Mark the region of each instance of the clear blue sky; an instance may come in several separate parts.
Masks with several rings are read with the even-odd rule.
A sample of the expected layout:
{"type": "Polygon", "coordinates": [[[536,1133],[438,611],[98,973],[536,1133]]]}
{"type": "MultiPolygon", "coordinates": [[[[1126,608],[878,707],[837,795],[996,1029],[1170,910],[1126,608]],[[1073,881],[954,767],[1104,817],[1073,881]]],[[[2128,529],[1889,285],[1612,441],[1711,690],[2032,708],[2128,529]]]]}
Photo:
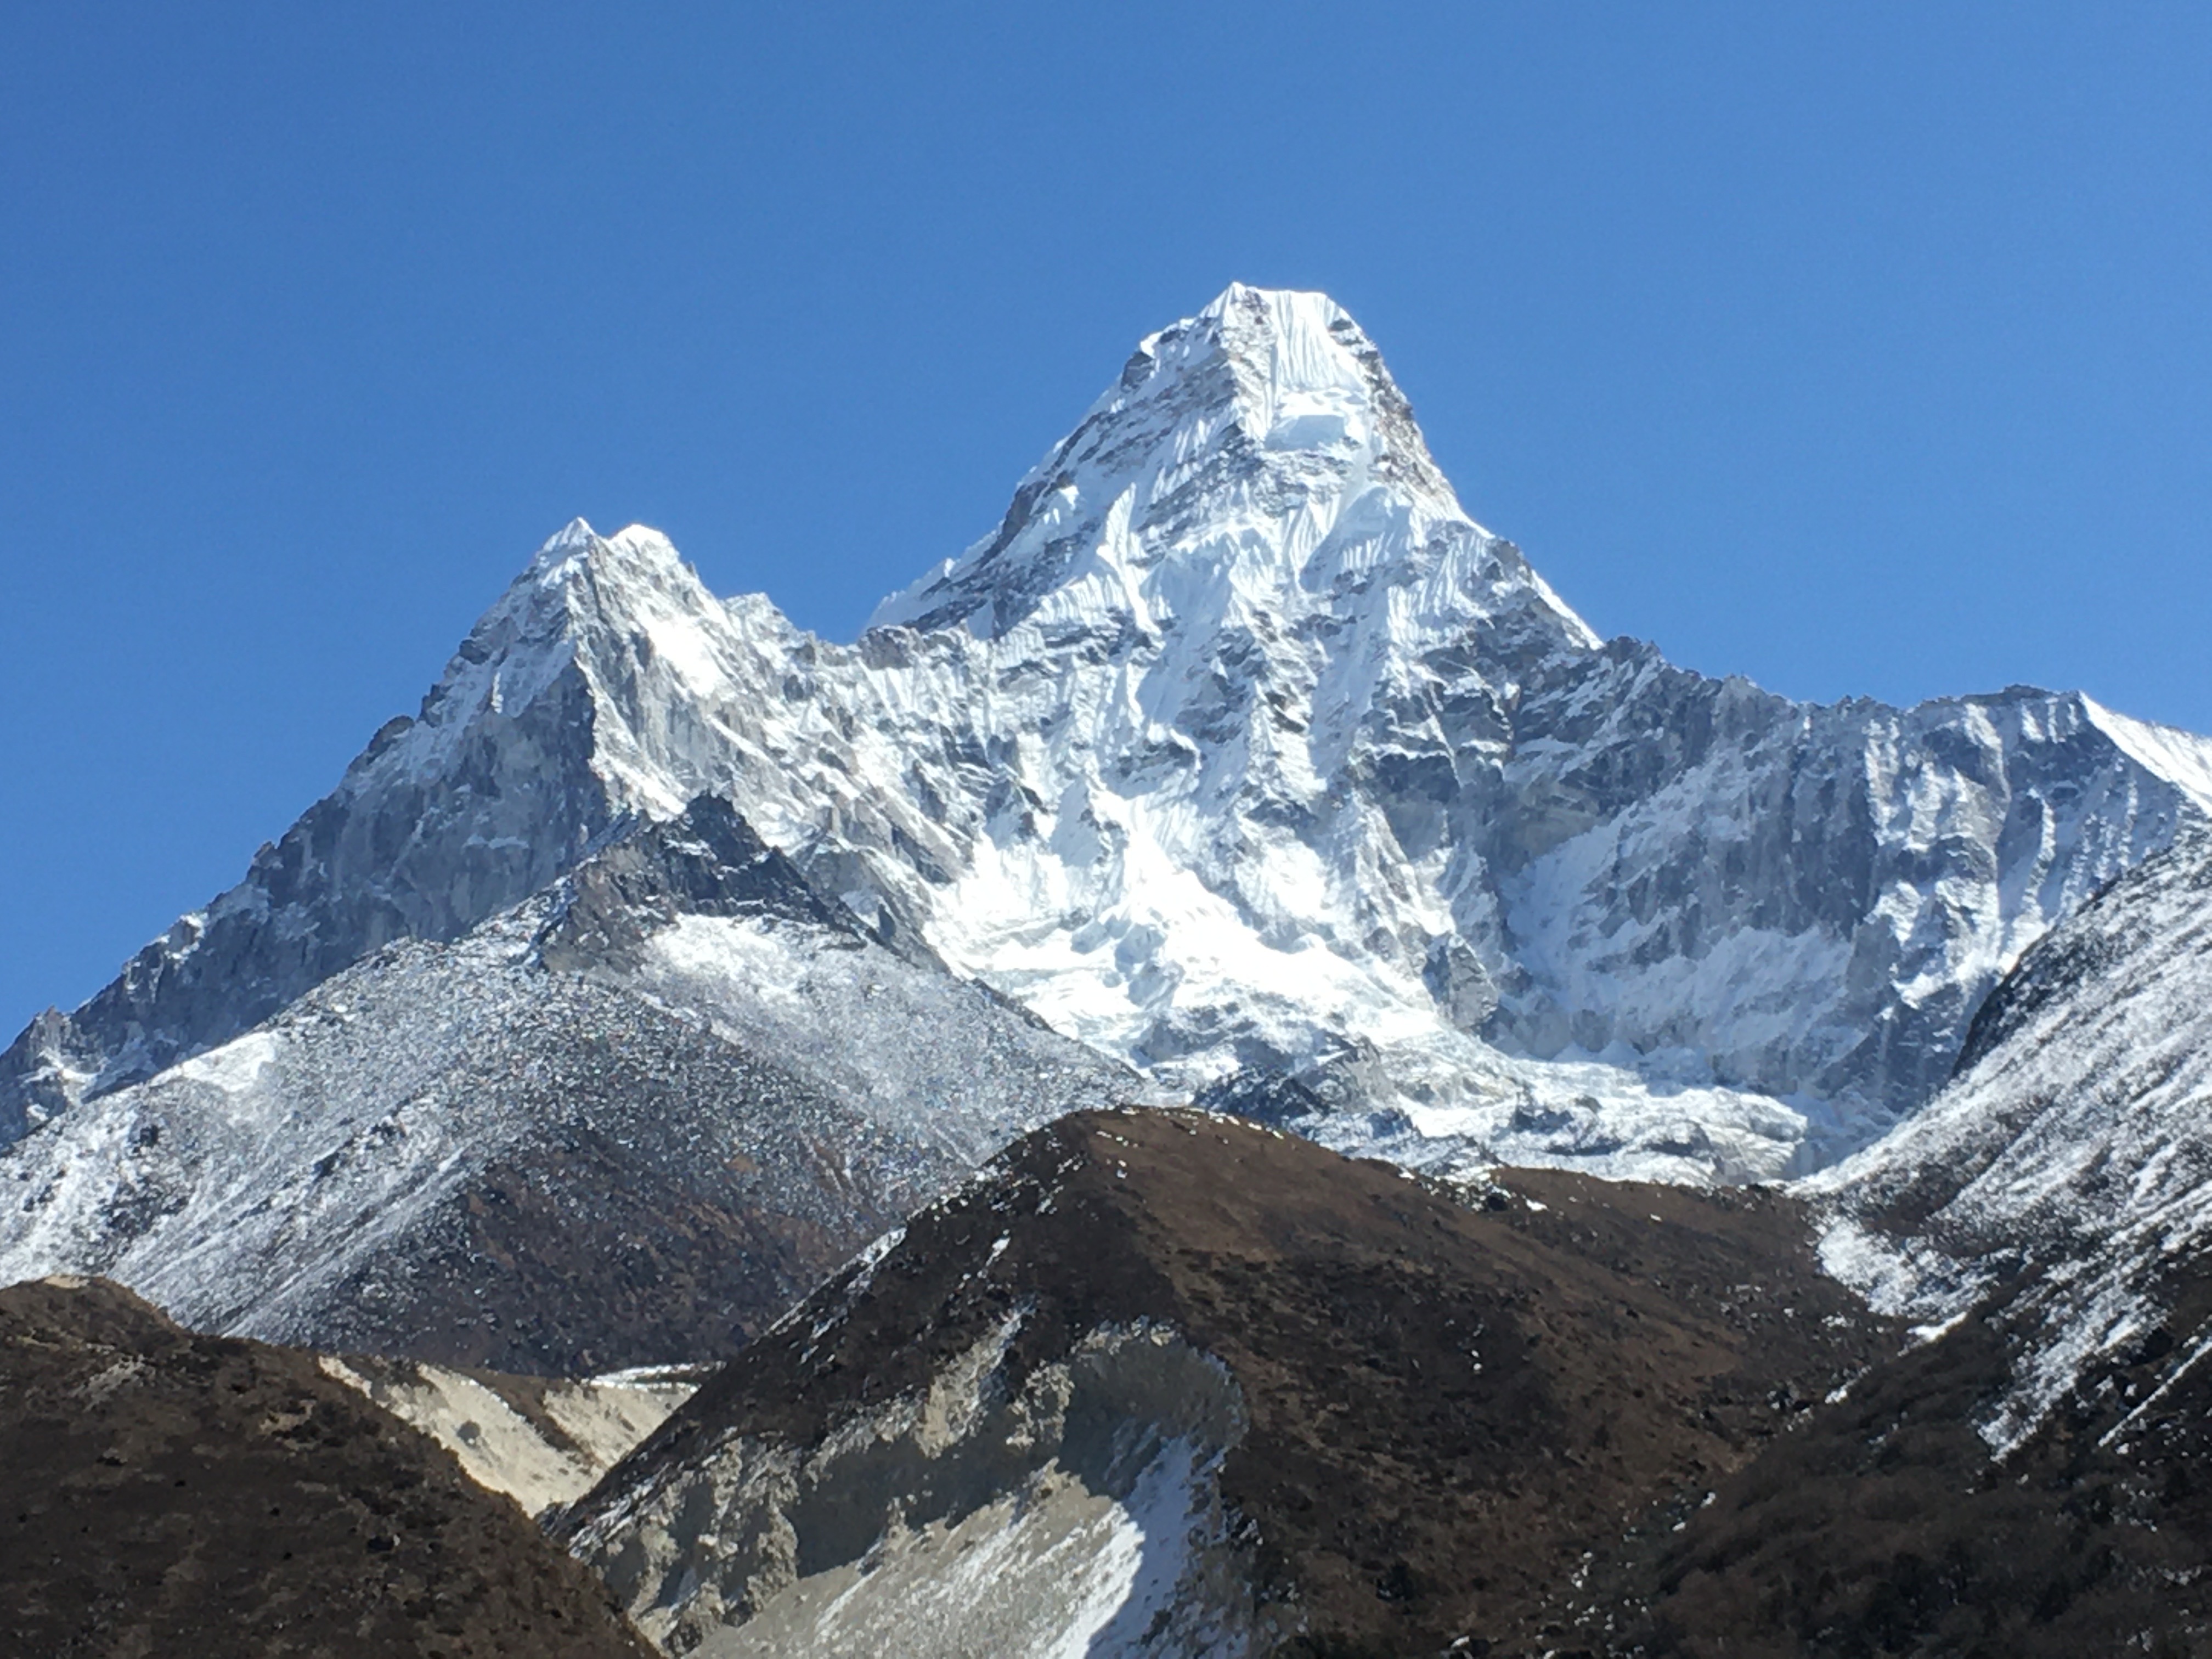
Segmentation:
{"type": "Polygon", "coordinates": [[[393,712],[410,712],[455,642],[542,538],[572,515],[665,527],[718,590],[764,589],[805,625],[849,636],[876,598],[994,525],[1011,486],[1113,376],[1136,337],[1198,307],[1229,281],[1327,289],[1379,340],[1471,512],[1516,541],[1599,630],[1650,637],[1681,662],[1814,699],[2076,684],[2129,713],[2212,730],[2204,635],[2212,609],[2212,10],[2175,5],[1297,5],[9,6],[0,50],[0,1043],[37,1007],[88,995],[137,944],[232,881],[393,712]]]}

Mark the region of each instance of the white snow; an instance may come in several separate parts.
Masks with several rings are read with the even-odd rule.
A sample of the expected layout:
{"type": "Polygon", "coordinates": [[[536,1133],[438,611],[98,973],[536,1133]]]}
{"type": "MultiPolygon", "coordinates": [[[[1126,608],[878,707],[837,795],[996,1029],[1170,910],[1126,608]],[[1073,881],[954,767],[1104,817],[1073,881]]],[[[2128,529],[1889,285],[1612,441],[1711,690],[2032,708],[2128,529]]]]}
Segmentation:
{"type": "Polygon", "coordinates": [[[2199,807],[2212,812],[2212,754],[2203,738],[2174,728],[2142,721],[2116,713],[2086,697],[2082,701],[2089,719],[2149,773],[2170,780],[2188,792],[2199,807]]]}
{"type": "Polygon", "coordinates": [[[256,1030],[179,1064],[171,1074],[176,1081],[204,1085],[232,1097],[256,1087],[264,1071],[276,1061],[276,1044],[270,1033],[256,1030]]]}
{"type": "Polygon", "coordinates": [[[1071,1068],[1064,1043],[1003,1017],[980,989],[851,940],[826,945],[821,931],[777,918],[680,915],[649,937],[643,962],[625,979],[672,1006],[702,1012],[726,1035],[915,1139],[941,1146],[965,1162],[975,1164],[1040,1121],[1043,1113],[1125,1098],[1137,1088],[1136,1078],[1102,1063],[1085,1078],[1071,1068]]]}

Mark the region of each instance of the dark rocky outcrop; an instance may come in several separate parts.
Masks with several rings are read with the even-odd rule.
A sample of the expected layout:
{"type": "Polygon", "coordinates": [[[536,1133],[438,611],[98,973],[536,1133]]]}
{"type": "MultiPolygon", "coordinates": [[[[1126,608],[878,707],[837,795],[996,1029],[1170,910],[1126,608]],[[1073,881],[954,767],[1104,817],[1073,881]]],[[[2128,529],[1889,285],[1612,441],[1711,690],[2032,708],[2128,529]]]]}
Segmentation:
{"type": "Polygon", "coordinates": [[[2197,1366],[2161,1381],[2178,1358],[2172,1328],[2194,1328],[2212,1311],[2212,1264],[2200,1260],[2179,1272],[2173,1319],[2095,1366],[2032,1437],[2000,1460],[1973,1425],[2010,1383],[2015,1355],[2003,1291],[1948,1334],[1886,1362],[1717,1487],[1716,1500],[1678,1532],[1639,1540],[1592,1580],[1582,1638],[1593,1652],[1656,1659],[1726,1655],[1859,1659],[1893,1655],[2052,1659],[2136,1652],[2175,1659],[2212,1651],[2212,1377],[2197,1366]]]}

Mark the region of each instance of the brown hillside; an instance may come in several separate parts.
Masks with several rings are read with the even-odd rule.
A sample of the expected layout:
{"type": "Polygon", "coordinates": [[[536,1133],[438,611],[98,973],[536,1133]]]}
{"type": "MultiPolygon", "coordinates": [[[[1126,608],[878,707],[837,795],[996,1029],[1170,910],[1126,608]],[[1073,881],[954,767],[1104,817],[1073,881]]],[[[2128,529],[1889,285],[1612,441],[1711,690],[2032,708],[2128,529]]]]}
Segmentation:
{"type": "Polygon", "coordinates": [[[552,1547],[514,1504],[470,1483],[444,1451],[319,1370],[312,1353],[188,1334],[131,1294],[106,1282],[45,1280],[0,1290],[0,1650],[13,1655],[131,1656],[317,1656],[641,1659],[647,1653],[586,1573],[552,1547]]]}
{"type": "Polygon", "coordinates": [[[982,1335],[1018,1314],[1009,1386],[1103,1326],[1167,1325],[1227,1364],[1243,1390],[1250,1427],[1223,1468],[1223,1493],[1249,1533],[1260,1601],[1304,1627],[1312,1652],[1518,1651],[1565,1625],[1577,1576],[1634,1528],[1668,1525],[1893,1338],[1814,1266],[1800,1210],[1765,1192],[1708,1193],[1517,1172],[1474,1206],[1379,1163],[1350,1161],[1308,1142],[1235,1120],[1150,1110],[1073,1115],[1024,1139],[962,1194],[920,1213],[869,1278],[849,1273],[736,1361],[578,1507],[577,1528],[672,1466],[711,1460],[733,1431],[806,1446],[872,1406],[922,1388],[982,1335]]]}

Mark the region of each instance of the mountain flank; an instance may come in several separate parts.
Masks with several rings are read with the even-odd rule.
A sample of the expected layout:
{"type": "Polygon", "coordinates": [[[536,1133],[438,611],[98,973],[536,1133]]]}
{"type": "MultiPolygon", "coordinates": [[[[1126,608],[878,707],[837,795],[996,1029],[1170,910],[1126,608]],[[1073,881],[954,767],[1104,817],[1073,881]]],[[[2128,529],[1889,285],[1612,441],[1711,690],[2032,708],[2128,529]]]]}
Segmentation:
{"type": "Polygon", "coordinates": [[[333,1352],[574,1378],[631,1366],[725,1358],[877,1236],[1027,1127],[1066,1107],[1129,1098],[1138,1080],[977,986],[890,948],[821,894],[724,802],[709,796],[666,822],[625,824],[546,892],[447,943],[402,939],[324,982],[251,1032],[143,1082],[85,1101],[0,1155],[0,1281],[63,1273],[112,1277],[194,1327],[333,1352]]]}
{"type": "Polygon", "coordinates": [[[207,1656],[209,1659],[386,1659],[404,1654],[430,1659],[643,1659],[646,1650],[589,1575],[553,1547],[512,1502],[468,1480],[445,1451],[320,1370],[313,1354],[187,1333],[119,1287],[99,1282],[46,1280],[0,1291],[0,1646],[21,1656],[207,1656]]]}
{"type": "Polygon", "coordinates": [[[2201,1255],[2169,1278],[2172,1316],[2094,1364],[2034,1431],[2000,1457],[1974,1426],[2010,1389],[2020,1349],[2013,1327],[2020,1286],[2004,1288],[1942,1336],[1887,1360],[1718,1486],[1714,1503],[1687,1517],[1684,1529],[1642,1538],[1592,1576],[1577,1642],[1613,1659],[1706,1659],[1707,1656],[1863,1659],[1893,1655],[2045,1659],[2136,1653],[2179,1659],[2212,1651],[2212,1377],[2175,1347],[2174,1331],[2200,1329],[2212,1310],[2212,1266],[2201,1255]]]}
{"type": "Polygon", "coordinates": [[[2194,1363],[2212,1341],[2212,1325],[2183,1314],[2197,1303],[2192,1277],[2212,1245],[2212,836],[2195,830],[2114,883],[2027,956],[1978,1015],[1966,1065],[1924,1111],[1859,1156],[1801,1186],[1824,1216],[1823,1261],[1879,1307],[1919,1322],[1940,1326],[1999,1296],[2012,1369],[2008,1384],[1982,1407],[1975,1425],[1992,1449],[2004,1452],[2028,1439],[2087,1375],[2163,1330],[2172,1348],[2157,1371],[2194,1363]]]}
{"type": "Polygon", "coordinates": [[[2201,1654],[2212,1650],[2212,842],[2195,829],[2106,888],[2029,952],[1977,1013],[1954,1080],[1924,1110],[1859,1155],[1796,1188],[1817,1216],[1826,1266],[1923,1339],[1874,1370],[1721,1487],[1714,1505],[1592,1581],[1611,1622],[1585,1628],[1596,1651],[1644,1655],[2201,1654]]]}
{"type": "Polygon", "coordinates": [[[1817,1401],[1891,1346],[1893,1331],[1818,1272],[1803,1211],[1772,1192],[1705,1194],[1552,1173],[1502,1175],[1477,1200],[1254,1124],[1194,1112],[1074,1114],[1022,1140],[957,1195],[932,1206],[739,1356],[557,1524],[665,1650],[707,1653],[859,1654],[898,1629],[905,1655],[963,1653],[988,1629],[1006,1653],[1367,1652],[1517,1651],[1567,1619],[1577,1576],[1634,1530],[1672,1523],[1817,1401]],[[996,1561],[988,1582],[954,1564],[996,1561]]]}

